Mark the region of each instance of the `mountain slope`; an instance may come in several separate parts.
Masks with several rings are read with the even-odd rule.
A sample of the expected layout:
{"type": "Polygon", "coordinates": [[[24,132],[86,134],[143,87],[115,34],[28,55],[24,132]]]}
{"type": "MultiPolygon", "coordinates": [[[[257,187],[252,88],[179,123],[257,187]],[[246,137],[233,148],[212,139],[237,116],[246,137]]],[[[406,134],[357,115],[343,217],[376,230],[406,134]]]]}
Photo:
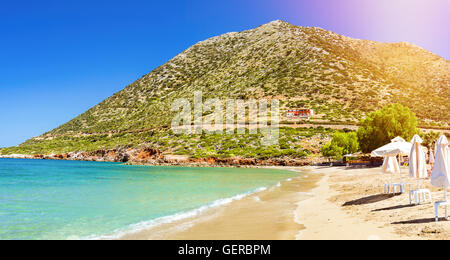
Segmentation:
{"type": "MultiPolygon", "coordinates": [[[[450,120],[450,62],[419,47],[405,43],[392,44],[353,39],[318,28],[299,27],[280,21],[275,21],[252,30],[230,33],[199,42],[164,64],[76,118],[42,136],[25,142],[22,147],[32,144],[39,149],[39,142],[48,142],[63,136],[71,139],[71,143],[76,143],[78,138],[93,135],[108,136],[132,132],[161,131],[169,126],[174,114],[170,110],[170,105],[175,99],[184,97],[192,99],[192,92],[202,90],[204,98],[275,98],[281,100],[282,109],[306,107],[315,109],[317,114],[311,121],[356,123],[366,114],[392,102],[399,102],[409,107],[418,115],[422,125],[438,125],[448,127],[450,120]]],[[[70,144],[65,143],[64,150],[70,150],[70,144]]],[[[114,145],[128,144],[118,140],[114,145]]],[[[56,145],[52,151],[59,151],[56,145]]]]}

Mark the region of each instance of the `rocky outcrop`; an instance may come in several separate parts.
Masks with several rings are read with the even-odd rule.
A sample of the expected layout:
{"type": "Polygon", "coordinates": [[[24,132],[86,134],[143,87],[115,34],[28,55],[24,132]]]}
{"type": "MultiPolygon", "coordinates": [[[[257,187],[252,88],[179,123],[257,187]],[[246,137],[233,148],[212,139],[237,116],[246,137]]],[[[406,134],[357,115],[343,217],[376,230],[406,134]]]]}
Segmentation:
{"type": "Polygon", "coordinates": [[[279,158],[267,159],[245,158],[207,158],[203,159],[199,159],[195,161],[190,161],[193,163],[198,163],[212,165],[235,166],[301,166],[312,165],[313,161],[309,159],[301,159],[279,158]]]}
{"type": "Polygon", "coordinates": [[[132,161],[143,162],[145,162],[149,160],[160,159],[162,159],[161,154],[161,153],[159,150],[150,148],[145,148],[141,150],[131,154],[132,156],[132,161]],[[133,156],[136,154],[137,152],[137,156],[133,156]]]}
{"type": "Polygon", "coordinates": [[[189,156],[175,155],[163,155],[160,150],[152,148],[146,147],[137,149],[129,148],[121,148],[106,150],[99,150],[88,152],[73,152],[61,154],[56,154],[42,155],[38,154],[32,155],[6,155],[0,156],[0,158],[33,159],[62,160],[98,161],[109,162],[121,162],[129,164],[154,165],[196,166],[240,166],[244,167],[259,166],[303,166],[316,164],[326,161],[325,159],[311,159],[307,158],[303,159],[279,158],[258,159],[256,158],[217,158],[213,157],[205,158],[190,158],[189,156]]]}

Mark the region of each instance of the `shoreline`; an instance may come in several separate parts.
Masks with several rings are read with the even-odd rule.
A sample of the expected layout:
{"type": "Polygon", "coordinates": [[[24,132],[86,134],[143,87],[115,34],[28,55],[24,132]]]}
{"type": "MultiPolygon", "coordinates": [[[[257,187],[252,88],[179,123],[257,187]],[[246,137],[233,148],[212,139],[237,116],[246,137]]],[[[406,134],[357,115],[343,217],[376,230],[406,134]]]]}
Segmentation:
{"type": "Polygon", "coordinates": [[[193,158],[188,156],[172,155],[163,155],[158,150],[152,149],[142,149],[122,151],[118,151],[114,150],[101,150],[89,153],[73,153],[61,154],[39,155],[11,154],[13,155],[0,155],[0,159],[16,159],[39,160],[86,161],[101,162],[113,162],[122,163],[125,165],[162,166],[198,167],[297,167],[317,165],[325,163],[329,163],[327,158],[321,157],[298,158],[294,159],[290,158],[266,158],[268,159],[234,157],[226,158],[207,157],[205,158],[193,158]]]}
{"type": "Polygon", "coordinates": [[[95,236],[89,236],[85,239],[98,240],[117,240],[127,236],[135,234],[141,232],[145,230],[149,230],[158,229],[160,225],[165,225],[170,224],[176,221],[183,221],[195,217],[215,208],[222,207],[237,200],[240,200],[248,196],[251,196],[259,192],[266,190],[268,188],[262,187],[245,193],[239,194],[232,197],[225,198],[217,200],[203,206],[187,211],[179,212],[172,215],[169,215],[146,221],[138,222],[140,223],[133,224],[126,228],[119,229],[108,234],[95,236]]]}
{"type": "Polygon", "coordinates": [[[206,209],[194,215],[167,223],[164,223],[137,231],[121,232],[124,234],[112,238],[122,240],[195,240],[214,240],[218,239],[231,240],[267,240],[278,239],[282,240],[295,239],[299,229],[305,228],[295,220],[296,201],[308,198],[307,191],[313,188],[315,184],[322,176],[318,174],[308,174],[306,168],[301,167],[263,167],[267,168],[296,171],[299,175],[283,181],[277,185],[258,190],[219,206],[206,209]],[[297,186],[302,186],[302,190],[296,190],[297,186]]]}
{"type": "MultiPolygon", "coordinates": [[[[365,240],[450,239],[450,221],[434,222],[433,202],[419,205],[409,205],[408,193],[392,195],[383,194],[383,183],[389,181],[390,175],[381,173],[380,168],[311,167],[267,167],[270,168],[300,171],[299,176],[263,191],[257,192],[243,198],[203,212],[197,215],[136,232],[126,234],[118,238],[122,240],[150,240],[154,239],[171,240],[311,240],[365,240]]],[[[433,201],[442,198],[442,191],[432,187],[426,180],[423,185],[432,191],[433,201]]],[[[408,173],[406,168],[401,170],[403,180],[407,179],[408,173]]]]}

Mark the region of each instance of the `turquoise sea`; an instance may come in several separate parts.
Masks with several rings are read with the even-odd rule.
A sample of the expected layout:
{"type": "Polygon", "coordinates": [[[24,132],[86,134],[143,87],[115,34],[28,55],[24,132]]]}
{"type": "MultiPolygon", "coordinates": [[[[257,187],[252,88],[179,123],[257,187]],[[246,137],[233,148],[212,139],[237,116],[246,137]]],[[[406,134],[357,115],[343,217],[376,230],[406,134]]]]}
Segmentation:
{"type": "Polygon", "coordinates": [[[215,168],[204,168],[128,166],[117,163],[71,161],[0,159],[0,239],[74,239],[97,238],[107,235],[112,236],[128,230],[152,226],[197,214],[203,209],[221,205],[242,197],[255,191],[260,190],[297,175],[295,172],[267,169],[215,168]]]}

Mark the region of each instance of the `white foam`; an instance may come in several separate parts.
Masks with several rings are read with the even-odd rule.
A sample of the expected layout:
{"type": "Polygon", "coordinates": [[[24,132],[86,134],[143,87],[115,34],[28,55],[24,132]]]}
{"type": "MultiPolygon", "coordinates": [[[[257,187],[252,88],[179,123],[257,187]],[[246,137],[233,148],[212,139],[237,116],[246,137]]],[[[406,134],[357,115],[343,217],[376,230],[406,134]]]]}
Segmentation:
{"type": "Polygon", "coordinates": [[[136,233],[140,231],[158,226],[164,224],[168,224],[177,221],[196,216],[204,212],[209,209],[218,207],[223,206],[229,204],[234,201],[240,200],[252,194],[267,190],[267,187],[261,187],[252,191],[234,196],[233,197],[216,200],[209,204],[190,211],[177,213],[176,214],[163,217],[155,219],[134,224],[125,229],[119,229],[114,231],[108,235],[95,235],[83,238],[87,240],[97,240],[108,239],[106,240],[118,239],[124,236],[124,235],[136,233]]]}
{"type": "MultiPolygon", "coordinates": [[[[118,229],[107,235],[92,235],[81,239],[86,240],[101,240],[105,239],[108,240],[119,239],[124,236],[128,234],[132,234],[164,224],[166,224],[196,216],[204,212],[209,209],[218,207],[223,206],[229,204],[234,201],[240,200],[252,194],[264,191],[268,189],[267,187],[261,187],[252,191],[237,195],[229,198],[220,199],[213,202],[209,204],[190,211],[182,212],[167,216],[147,221],[143,221],[136,224],[131,225],[124,229],[118,229]]],[[[280,187],[282,182],[278,182],[275,187],[280,187]]],[[[257,195],[254,200],[260,201],[260,199],[257,195]]],[[[290,178],[286,181],[290,181],[293,179],[290,178]]],[[[273,186],[270,190],[274,188],[273,186]]]]}

